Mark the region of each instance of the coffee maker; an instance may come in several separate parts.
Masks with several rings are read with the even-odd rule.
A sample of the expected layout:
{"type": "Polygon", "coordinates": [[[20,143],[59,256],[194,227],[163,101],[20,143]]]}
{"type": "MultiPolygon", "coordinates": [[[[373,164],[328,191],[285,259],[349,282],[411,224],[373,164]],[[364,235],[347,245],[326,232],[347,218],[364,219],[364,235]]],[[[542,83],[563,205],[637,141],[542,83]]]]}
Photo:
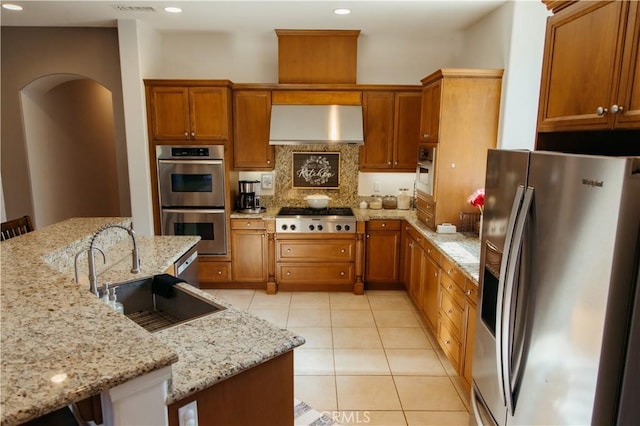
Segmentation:
{"type": "Polygon", "coordinates": [[[238,210],[244,213],[258,213],[261,211],[259,190],[259,180],[244,180],[239,182],[239,187],[238,210]]]}

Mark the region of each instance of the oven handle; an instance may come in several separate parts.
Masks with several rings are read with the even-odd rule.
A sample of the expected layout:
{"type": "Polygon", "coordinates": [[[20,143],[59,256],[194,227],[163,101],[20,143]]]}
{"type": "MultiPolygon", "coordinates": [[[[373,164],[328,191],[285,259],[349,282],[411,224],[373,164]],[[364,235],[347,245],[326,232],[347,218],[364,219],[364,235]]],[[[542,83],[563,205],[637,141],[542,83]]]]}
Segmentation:
{"type": "Polygon", "coordinates": [[[222,165],[224,160],[163,160],[161,159],[157,161],[161,164],[171,164],[192,165],[222,165]]]}
{"type": "Polygon", "coordinates": [[[222,209],[174,209],[162,208],[162,212],[165,213],[189,213],[210,214],[224,214],[226,210],[222,209]]]}

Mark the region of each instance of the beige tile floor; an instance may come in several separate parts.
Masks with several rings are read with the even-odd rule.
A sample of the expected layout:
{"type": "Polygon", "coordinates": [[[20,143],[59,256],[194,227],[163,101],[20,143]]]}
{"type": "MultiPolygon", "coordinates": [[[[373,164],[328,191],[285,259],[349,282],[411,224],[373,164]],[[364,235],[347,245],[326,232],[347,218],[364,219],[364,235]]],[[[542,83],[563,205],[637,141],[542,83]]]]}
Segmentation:
{"type": "Polygon", "coordinates": [[[334,292],[280,292],[275,295],[266,295],[263,291],[245,290],[206,290],[242,309],[306,337],[306,344],[294,350],[295,396],[343,425],[357,424],[394,426],[399,425],[468,425],[469,411],[468,397],[458,377],[433,336],[422,321],[410,299],[404,291],[369,291],[363,296],[334,292]]]}

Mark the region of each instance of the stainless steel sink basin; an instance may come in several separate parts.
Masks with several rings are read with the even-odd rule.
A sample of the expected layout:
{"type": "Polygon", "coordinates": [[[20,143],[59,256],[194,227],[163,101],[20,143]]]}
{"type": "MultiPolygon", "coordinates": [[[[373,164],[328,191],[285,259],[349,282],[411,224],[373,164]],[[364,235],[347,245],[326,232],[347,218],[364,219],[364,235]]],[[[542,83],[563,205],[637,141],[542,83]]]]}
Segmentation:
{"type": "Polygon", "coordinates": [[[191,293],[175,285],[167,292],[161,292],[168,297],[154,293],[154,277],[115,285],[117,301],[123,304],[125,317],[126,316],[150,332],[154,332],[226,309],[224,306],[218,305],[197,295],[191,293]]]}

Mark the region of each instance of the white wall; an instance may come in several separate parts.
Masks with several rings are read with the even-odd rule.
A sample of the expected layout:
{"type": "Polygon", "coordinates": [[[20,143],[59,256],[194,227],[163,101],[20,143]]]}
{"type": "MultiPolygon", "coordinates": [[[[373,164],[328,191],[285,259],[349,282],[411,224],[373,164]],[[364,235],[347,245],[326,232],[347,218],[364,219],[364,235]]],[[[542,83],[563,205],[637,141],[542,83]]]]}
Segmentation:
{"type": "Polygon", "coordinates": [[[456,66],[480,68],[504,68],[502,88],[501,110],[497,146],[506,149],[534,149],[540,80],[546,24],[547,10],[542,2],[529,0],[507,1],[502,7],[469,28],[465,34],[465,46],[460,57],[456,59],[456,66]]]}
{"type": "Polygon", "coordinates": [[[158,34],[144,24],[134,20],[119,20],[118,25],[118,39],[119,39],[124,111],[127,118],[125,128],[127,140],[127,154],[129,159],[128,170],[131,193],[131,206],[133,225],[137,233],[144,235],[154,235],[152,204],[151,179],[149,161],[149,149],[147,132],[145,96],[143,79],[147,73],[153,74],[157,68],[160,61],[160,43],[158,34]]]}

